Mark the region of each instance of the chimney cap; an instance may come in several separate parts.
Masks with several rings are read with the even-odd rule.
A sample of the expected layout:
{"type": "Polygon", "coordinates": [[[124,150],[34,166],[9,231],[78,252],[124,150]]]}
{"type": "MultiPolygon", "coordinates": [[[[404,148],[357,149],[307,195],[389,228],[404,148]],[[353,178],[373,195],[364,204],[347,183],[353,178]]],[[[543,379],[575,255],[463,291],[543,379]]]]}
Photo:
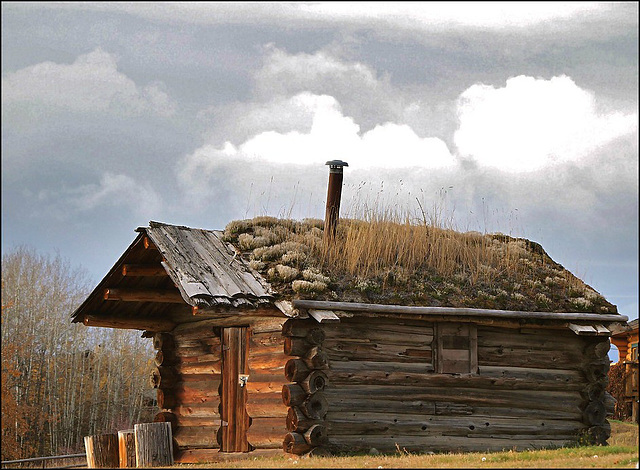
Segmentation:
{"type": "Polygon", "coordinates": [[[330,165],[330,168],[336,168],[340,167],[349,166],[348,163],[340,160],[332,160],[326,162],[325,165],[330,165]]]}

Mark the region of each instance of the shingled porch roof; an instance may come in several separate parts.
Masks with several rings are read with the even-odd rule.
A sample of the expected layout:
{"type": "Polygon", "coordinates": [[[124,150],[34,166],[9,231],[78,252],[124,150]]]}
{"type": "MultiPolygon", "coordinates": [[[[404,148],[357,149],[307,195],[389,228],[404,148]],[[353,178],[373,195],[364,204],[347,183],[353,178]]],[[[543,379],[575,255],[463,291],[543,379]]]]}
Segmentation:
{"type": "Polygon", "coordinates": [[[274,292],[267,281],[247,264],[231,245],[223,241],[221,231],[199,229],[166,224],[152,221],[149,226],[136,228],[138,235],[105,277],[72,315],[72,322],[83,322],[87,315],[94,317],[127,317],[132,315],[142,318],[161,318],[174,312],[191,313],[193,308],[222,311],[233,309],[254,309],[274,304],[274,292]]]}

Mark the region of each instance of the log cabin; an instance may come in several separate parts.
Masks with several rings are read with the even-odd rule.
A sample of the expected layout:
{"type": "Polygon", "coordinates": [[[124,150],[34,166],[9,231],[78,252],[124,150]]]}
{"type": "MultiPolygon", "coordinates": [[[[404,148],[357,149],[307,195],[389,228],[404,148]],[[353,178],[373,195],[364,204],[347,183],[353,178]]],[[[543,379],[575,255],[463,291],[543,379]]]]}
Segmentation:
{"type": "Polygon", "coordinates": [[[623,403],[624,415],[631,418],[633,422],[640,423],[639,402],[640,398],[639,385],[638,340],[639,340],[639,320],[635,319],[627,324],[613,329],[611,337],[611,343],[618,349],[619,355],[618,363],[623,364],[625,369],[625,377],[623,403]]]}
{"type": "Polygon", "coordinates": [[[332,179],[342,165],[332,163],[326,220],[289,221],[266,217],[230,222],[224,231],[199,229],[154,222],[137,229],[137,236],[100,283],[74,313],[72,320],[88,326],[133,329],[152,339],[156,354],[149,385],[157,389],[158,421],[171,422],[176,463],[216,461],[222,454],[270,451],[312,455],[366,452],[434,452],[548,448],[588,443],[605,444],[611,432],[607,417],[613,411],[613,398],[606,392],[610,329],[627,321],[617,308],[554,261],[536,243],[503,235],[460,234],[424,226],[419,230],[406,224],[335,220],[340,200],[331,195],[332,179]],[[407,252],[420,261],[414,266],[403,257],[407,252]],[[371,228],[368,240],[356,236],[371,228]],[[364,253],[358,262],[351,255],[356,251],[364,253]],[[434,264],[426,266],[424,260],[435,255],[434,264]]]}
{"type": "Polygon", "coordinates": [[[249,452],[261,449],[283,449],[289,453],[391,452],[478,451],[563,446],[583,442],[605,443],[610,433],[606,417],[613,403],[606,392],[610,325],[624,323],[627,318],[616,313],[529,311],[480,308],[353,302],[353,295],[344,295],[350,300],[323,300],[312,294],[281,295],[244,257],[240,249],[224,240],[224,232],[155,223],[139,228],[136,239],[74,314],[73,321],[90,326],[136,329],[154,341],[156,366],[149,381],[157,390],[158,419],[172,422],[177,462],[213,461],[216,452],[249,452]]]}

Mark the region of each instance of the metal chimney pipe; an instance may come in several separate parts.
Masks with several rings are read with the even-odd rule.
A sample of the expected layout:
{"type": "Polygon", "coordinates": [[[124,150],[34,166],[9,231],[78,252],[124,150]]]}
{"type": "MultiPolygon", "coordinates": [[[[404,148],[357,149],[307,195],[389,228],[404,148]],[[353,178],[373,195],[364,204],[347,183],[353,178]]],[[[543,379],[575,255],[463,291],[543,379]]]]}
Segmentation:
{"type": "Polygon", "coordinates": [[[324,241],[328,242],[335,237],[340,208],[343,174],[343,167],[349,164],[340,160],[326,161],[326,165],[330,165],[328,188],[326,208],[324,232],[324,241]]]}

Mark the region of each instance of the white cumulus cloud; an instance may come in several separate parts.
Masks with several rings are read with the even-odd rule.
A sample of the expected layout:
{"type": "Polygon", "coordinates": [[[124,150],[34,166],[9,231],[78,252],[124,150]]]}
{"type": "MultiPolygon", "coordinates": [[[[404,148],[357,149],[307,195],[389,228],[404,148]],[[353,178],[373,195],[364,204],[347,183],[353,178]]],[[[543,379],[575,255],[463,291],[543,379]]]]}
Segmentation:
{"type": "Polygon", "coordinates": [[[9,73],[2,78],[2,103],[26,103],[47,108],[55,108],[80,112],[102,112],[110,110],[127,114],[138,114],[144,112],[150,112],[165,116],[172,115],[175,111],[175,104],[163,89],[163,85],[159,82],[140,87],[132,80],[118,70],[116,56],[96,47],[92,52],[79,56],[72,64],[60,64],[49,61],[40,63],[9,73]]]}
{"type": "Polygon", "coordinates": [[[461,94],[458,100],[459,127],[454,136],[454,141],[460,154],[474,159],[481,165],[512,172],[537,170],[554,164],[576,161],[615,139],[637,130],[637,114],[626,114],[619,112],[602,113],[598,111],[594,94],[581,88],[568,76],[554,77],[548,80],[525,76],[517,76],[507,80],[505,87],[499,88],[482,84],[473,85],[461,94]]]}
{"type": "MultiPolygon", "coordinates": [[[[177,167],[178,182],[192,205],[204,204],[208,201],[225,199],[231,191],[246,194],[259,192],[268,193],[270,185],[264,180],[270,175],[278,175],[280,188],[295,186],[295,180],[306,174],[307,190],[312,181],[317,185],[326,172],[318,171],[327,161],[337,159],[348,161],[351,177],[378,169],[411,174],[428,169],[452,170],[457,167],[457,162],[442,139],[432,137],[426,138],[419,137],[408,125],[389,122],[377,125],[367,132],[362,132],[356,120],[344,113],[338,101],[332,96],[302,93],[291,98],[297,110],[305,109],[304,114],[311,117],[311,123],[290,131],[265,130],[249,137],[237,145],[229,141],[222,144],[210,142],[182,158],[177,167]]],[[[321,194],[324,189],[316,190],[316,194],[321,194]]]]}
{"type": "MultiPolygon", "coordinates": [[[[222,157],[227,158],[238,158],[284,164],[322,164],[328,160],[339,159],[348,161],[351,166],[356,168],[379,167],[410,167],[433,168],[455,165],[455,161],[444,142],[437,138],[421,138],[407,125],[388,122],[377,126],[369,131],[361,133],[360,127],[352,117],[345,116],[338,101],[330,96],[304,93],[291,98],[298,106],[304,102],[305,111],[312,116],[310,129],[306,130],[293,130],[286,132],[267,130],[256,134],[237,146],[227,142],[224,148],[217,148],[212,145],[205,146],[213,159],[222,157]]],[[[187,167],[191,161],[201,164],[206,160],[201,149],[187,158],[187,167]]]]}

